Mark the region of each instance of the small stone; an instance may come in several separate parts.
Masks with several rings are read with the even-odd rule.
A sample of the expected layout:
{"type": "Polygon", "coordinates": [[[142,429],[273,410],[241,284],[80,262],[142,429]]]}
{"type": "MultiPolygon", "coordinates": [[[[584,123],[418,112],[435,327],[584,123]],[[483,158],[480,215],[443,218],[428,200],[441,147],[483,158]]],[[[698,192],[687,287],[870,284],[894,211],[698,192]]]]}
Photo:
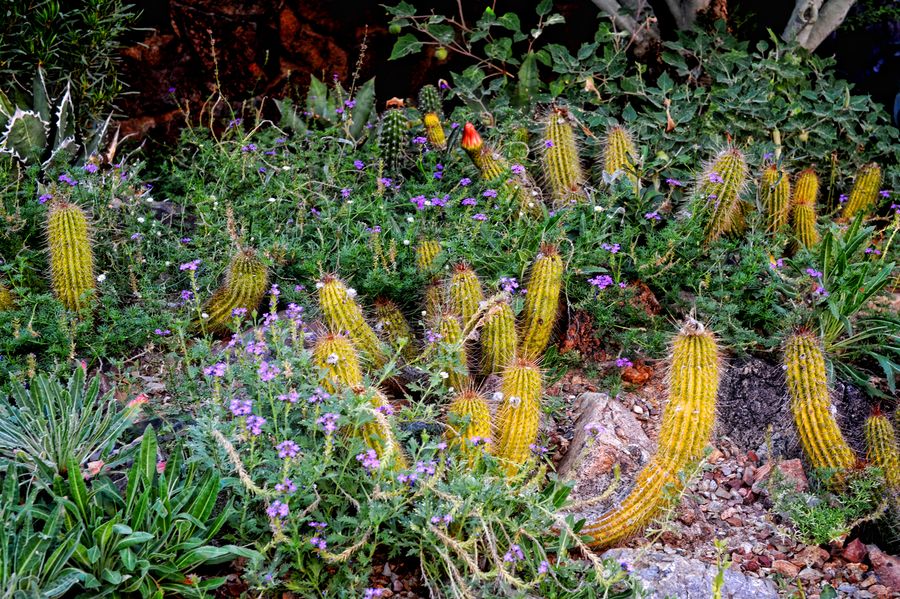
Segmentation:
{"type": "Polygon", "coordinates": [[[868,570],[868,566],[866,564],[856,563],[848,563],[845,567],[846,576],[850,582],[857,583],[863,580],[865,574],[868,570]]]}
{"type": "Polygon", "coordinates": [[[743,525],[743,520],[737,517],[731,517],[723,520],[734,527],[739,527],[743,525]]]}
{"type": "Polygon", "coordinates": [[[893,595],[892,591],[887,587],[883,585],[877,584],[869,587],[868,591],[876,597],[880,599],[885,598],[892,597],[893,595]]]}
{"type": "Polygon", "coordinates": [[[707,461],[710,463],[715,463],[723,459],[724,455],[719,449],[714,449],[710,454],[707,461]]]}
{"type": "Polygon", "coordinates": [[[636,414],[640,415],[644,413],[643,409],[640,405],[636,404],[633,407],[633,412],[636,414]]]}
{"type": "Polygon", "coordinates": [[[807,582],[815,582],[823,578],[822,573],[812,568],[808,567],[801,570],[798,575],[798,578],[807,582]]]}
{"type": "Polygon", "coordinates": [[[876,545],[868,545],[868,551],[873,570],[881,584],[887,587],[893,592],[897,593],[900,592],[900,558],[884,553],[876,545]]]}
{"type": "Polygon", "coordinates": [[[785,560],[777,560],[772,563],[772,570],[788,578],[794,578],[799,574],[800,568],[785,560]]]}
{"type": "Polygon", "coordinates": [[[731,492],[723,487],[720,487],[716,490],[715,495],[723,499],[730,499],[731,497],[731,492]]]}
{"type": "Polygon", "coordinates": [[[744,570],[752,572],[757,572],[760,568],[760,564],[758,559],[754,558],[747,561],[744,565],[744,570]]]}
{"type": "MultiPolygon", "coordinates": [[[[798,459],[785,460],[778,463],[778,468],[786,482],[790,482],[798,492],[805,492],[808,488],[808,482],[803,469],[802,462],[798,459]]],[[[769,462],[757,469],[754,475],[754,483],[752,487],[753,492],[760,494],[767,491],[767,483],[773,467],[773,463],[769,462]]]]}
{"type": "Polygon", "coordinates": [[[773,559],[767,555],[757,555],[757,559],[759,563],[762,567],[772,567],[773,563],[773,559]]]}
{"type": "Polygon", "coordinates": [[[868,553],[865,545],[857,538],[847,544],[842,553],[842,557],[849,562],[854,563],[861,563],[868,553]]]}
{"type": "Polygon", "coordinates": [[[397,592],[404,590],[404,586],[402,582],[399,580],[397,580],[393,582],[393,590],[397,592]]]}
{"type": "Polygon", "coordinates": [[[797,554],[794,563],[799,563],[807,566],[819,568],[829,559],[831,553],[817,546],[807,546],[797,554]]]}

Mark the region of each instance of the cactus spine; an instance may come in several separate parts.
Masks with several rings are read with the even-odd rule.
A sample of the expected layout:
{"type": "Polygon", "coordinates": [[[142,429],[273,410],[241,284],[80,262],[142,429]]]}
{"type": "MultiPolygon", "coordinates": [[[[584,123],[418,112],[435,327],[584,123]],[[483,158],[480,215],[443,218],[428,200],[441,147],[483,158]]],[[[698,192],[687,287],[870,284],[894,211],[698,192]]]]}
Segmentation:
{"type": "Polygon", "coordinates": [[[50,265],[53,290],[63,305],[70,310],[79,310],[87,306],[87,299],[84,295],[96,289],[93,266],[93,256],[86,214],[79,206],[65,201],[57,201],[51,205],[48,216],[47,233],[50,256],[50,265]]]}
{"type": "Polygon", "coordinates": [[[359,433],[368,447],[375,451],[383,467],[387,465],[394,469],[407,468],[406,458],[394,432],[389,401],[378,389],[368,389],[362,385],[352,386],[352,391],[359,396],[370,394],[370,404],[372,420],[365,423],[359,428],[359,433]]]}
{"type": "Polygon", "coordinates": [[[855,462],[854,454],[844,439],[834,416],[827,382],[824,356],[818,340],[811,333],[801,331],[790,336],[786,343],[784,355],[787,382],[790,398],[790,408],[799,436],[802,447],[812,467],[842,470],[851,468],[855,462]]]}
{"type": "Polygon", "coordinates": [[[530,456],[532,445],[536,442],[539,425],[542,388],[541,372],[534,361],[523,358],[517,358],[507,366],[502,375],[501,386],[502,399],[497,411],[497,424],[493,446],[497,457],[507,462],[506,470],[509,475],[514,475],[530,456]]]}
{"type": "Polygon", "coordinates": [[[434,113],[426,113],[423,119],[426,133],[426,137],[431,147],[437,150],[444,150],[446,147],[446,137],[438,115],[434,113]]]}
{"type": "Polygon", "coordinates": [[[396,171],[400,164],[407,139],[407,121],[402,109],[402,101],[394,99],[388,103],[388,110],[383,114],[379,142],[379,146],[386,170],[390,172],[396,171]]]}
{"type": "Polygon", "coordinates": [[[672,500],[671,489],[679,493],[684,483],[679,474],[700,458],[712,432],[715,416],[715,404],[720,378],[719,352],[714,335],[700,323],[690,318],[675,337],[672,347],[668,402],[664,410],[657,451],[638,476],[634,488],[618,507],[602,515],[594,522],[585,527],[584,532],[593,538],[592,546],[610,546],[638,532],[663,510],[672,500]]]}
{"type": "Polygon", "coordinates": [[[333,333],[328,333],[318,338],[313,348],[313,363],[324,373],[319,383],[327,392],[334,394],[340,387],[352,387],[362,384],[363,377],[357,352],[351,341],[344,335],[333,333]]]}
{"type": "Polygon", "coordinates": [[[491,416],[489,407],[483,396],[473,390],[467,390],[458,394],[451,404],[448,410],[448,420],[447,439],[451,445],[457,445],[462,453],[466,456],[471,463],[479,450],[474,447],[476,442],[491,443],[491,416]]]}
{"type": "Polygon", "coordinates": [[[603,147],[603,171],[606,175],[611,176],[618,172],[622,172],[631,182],[634,188],[638,189],[639,181],[635,172],[636,159],[638,155],[631,135],[622,125],[615,125],[608,130],[603,147]]]}
{"type": "Polygon", "coordinates": [[[882,177],[881,167],[876,163],[870,163],[861,167],[857,174],[848,200],[843,211],[844,218],[851,218],[860,212],[867,214],[876,204],[882,177]]]}
{"type": "Polygon", "coordinates": [[[493,305],[486,312],[480,337],[481,345],[482,372],[486,375],[500,373],[515,357],[517,338],[515,326],[515,318],[512,309],[506,300],[493,305]]]}
{"type": "Polygon", "coordinates": [[[416,260],[417,268],[420,273],[429,273],[434,269],[436,261],[442,249],[438,241],[430,239],[423,239],[416,248],[416,260]]]}
{"type": "Polygon", "coordinates": [[[473,269],[465,263],[455,265],[449,283],[447,292],[450,308],[461,318],[463,327],[468,327],[472,318],[476,315],[479,309],[479,305],[484,299],[481,283],[473,269]]]}
{"type": "Polygon", "coordinates": [[[202,324],[208,332],[219,333],[227,330],[229,323],[234,319],[233,312],[237,309],[245,309],[249,313],[257,309],[267,291],[268,273],[266,267],[259,258],[257,251],[251,248],[247,248],[237,251],[231,261],[223,285],[216,290],[204,306],[204,311],[209,316],[202,324]]]}
{"type": "Polygon", "coordinates": [[[14,308],[14,301],[12,293],[0,282],[0,311],[8,310],[14,308]]]}
{"type": "Polygon", "coordinates": [[[415,339],[410,325],[397,305],[390,300],[383,298],[377,298],[374,303],[376,322],[375,329],[381,332],[382,336],[395,351],[401,348],[401,339],[407,339],[402,349],[402,356],[410,361],[415,358],[417,351],[414,343],[415,339]]]}
{"type": "Polygon", "coordinates": [[[895,493],[900,491],[900,457],[898,451],[895,431],[890,421],[885,415],[878,411],[870,416],[866,421],[864,429],[867,449],[867,457],[870,463],[881,469],[884,475],[887,489],[895,493]]]}
{"type": "Polygon", "coordinates": [[[768,223],[768,230],[773,233],[781,230],[786,227],[790,219],[791,207],[791,189],[789,176],[785,168],[780,169],[774,164],[769,166],[764,170],[760,183],[760,192],[762,204],[768,223]]]}
{"type": "Polygon", "coordinates": [[[584,201],[586,197],[582,188],[584,177],[579,157],[574,129],[567,119],[567,111],[554,107],[546,118],[543,145],[543,171],[555,205],[564,205],[574,202],[584,201]]]}
{"type": "Polygon", "coordinates": [[[450,361],[446,371],[448,375],[446,381],[447,385],[458,391],[467,388],[469,383],[468,368],[468,355],[462,333],[462,328],[458,318],[454,313],[445,312],[440,315],[437,325],[437,332],[440,336],[440,343],[449,354],[450,361]]]}
{"type": "Polygon", "coordinates": [[[425,114],[432,113],[436,115],[440,115],[442,111],[442,105],[440,93],[435,86],[430,84],[422,87],[419,93],[419,108],[421,112],[425,114]]]}
{"type": "Polygon", "coordinates": [[[356,290],[348,289],[342,281],[334,276],[328,275],[318,284],[319,290],[319,304],[328,327],[336,331],[347,331],[352,341],[365,357],[379,368],[385,364],[386,357],[376,333],[364,318],[362,309],[355,299],[356,290]]]}
{"type": "Polygon", "coordinates": [[[555,245],[546,243],[541,245],[541,247],[532,268],[527,287],[528,291],[525,301],[520,351],[522,356],[529,359],[538,359],[548,344],[556,321],[562,282],[563,266],[562,259],[555,245]]]}
{"type": "Polygon", "coordinates": [[[748,170],[744,156],[737,148],[729,148],[722,151],[703,171],[697,186],[709,209],[709,219],[706,226],[707,241],[712,241],[726,234],[739,232],[743,228],[744,219],[741,195],[746,185],[748,170]]]}
{"type": "Polygon", "coordinates": [[[816,226],[815,202],[818,194],[819,180],[813,169],[807,169],[798,174],[793,202],[793,227],[795,236],[799,245],[809,248],[817,244],[820,239],[816,226]]]}

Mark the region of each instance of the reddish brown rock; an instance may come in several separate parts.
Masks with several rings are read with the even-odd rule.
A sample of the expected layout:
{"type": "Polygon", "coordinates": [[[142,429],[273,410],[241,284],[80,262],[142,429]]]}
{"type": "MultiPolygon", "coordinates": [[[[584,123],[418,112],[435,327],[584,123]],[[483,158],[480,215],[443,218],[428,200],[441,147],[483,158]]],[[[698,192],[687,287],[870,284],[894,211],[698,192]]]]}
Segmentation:
{"type": "Polygon", "coordinates": [[[777,560],[772,563],[772,568],[773,572],[777,573],[789,578],[794,578],[799,574],[800,568],[785,560],[777,560]]]}
{"type": "Polygon", "coordinates": [[[842,553],[842,557],[849,562],[854,563],[860,563],[867,556],[868,551],[865,545],[858,539],[855,539],[847,544],[842,553]]]}
{"type": "Polygon", "coordinates": [[[868,545],[868,552],[874,573],[876,574],[879,583],[885,586],[895,593],[900,593],[900,558],[884,553],[876,545],[868,545]]]}
{"type": "MultiPolygon", "coordinates": [[[[801,461],[797,459],[778,462],[778,469],[786,483],[791,483],[797,491],[802,492],[808,490],[808,482],[801,461]]],[[[754,482],[752,488],[753,492],[760,494],[767,492],[767,487],[773,467],[773,462],[768,462],[756,470],[754,477],[754,482]]]]}

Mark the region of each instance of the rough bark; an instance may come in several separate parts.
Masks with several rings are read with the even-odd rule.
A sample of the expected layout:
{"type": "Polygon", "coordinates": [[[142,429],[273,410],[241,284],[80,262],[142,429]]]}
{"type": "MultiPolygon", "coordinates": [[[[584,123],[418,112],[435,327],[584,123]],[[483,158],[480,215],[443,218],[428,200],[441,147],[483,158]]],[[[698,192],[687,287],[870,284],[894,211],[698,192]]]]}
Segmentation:
{"type": "Polygon", "coordinates": [[[803,47],[812,52],[834,31],[839,27],[846,17],[850,9],[854,5],[856,0],[796,0],[795,7],[782,35],[786,41],[795,41],[803,47]]]}
{"type": "Polygon", "coordinates": [[[696,21],[697,16],[699,12],[708,9],[711,0],[666,0],[667,5],[675,20],[678,29],[683,30],[691,28],[696,21]]]}

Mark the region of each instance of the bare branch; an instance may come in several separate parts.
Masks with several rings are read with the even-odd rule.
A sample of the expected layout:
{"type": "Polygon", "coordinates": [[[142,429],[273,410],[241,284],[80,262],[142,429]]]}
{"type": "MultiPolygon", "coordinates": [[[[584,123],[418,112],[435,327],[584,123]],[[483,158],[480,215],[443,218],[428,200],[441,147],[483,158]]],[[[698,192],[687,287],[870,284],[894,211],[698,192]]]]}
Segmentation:
{"type": "Polygon", "coordinates": [[[844,20],[856,0],[812,0],[796,0],[794,10],[781,37],[787,41],[795,41],[809,51],[814,51],[831,33],[837,29],[844,20]]]}

